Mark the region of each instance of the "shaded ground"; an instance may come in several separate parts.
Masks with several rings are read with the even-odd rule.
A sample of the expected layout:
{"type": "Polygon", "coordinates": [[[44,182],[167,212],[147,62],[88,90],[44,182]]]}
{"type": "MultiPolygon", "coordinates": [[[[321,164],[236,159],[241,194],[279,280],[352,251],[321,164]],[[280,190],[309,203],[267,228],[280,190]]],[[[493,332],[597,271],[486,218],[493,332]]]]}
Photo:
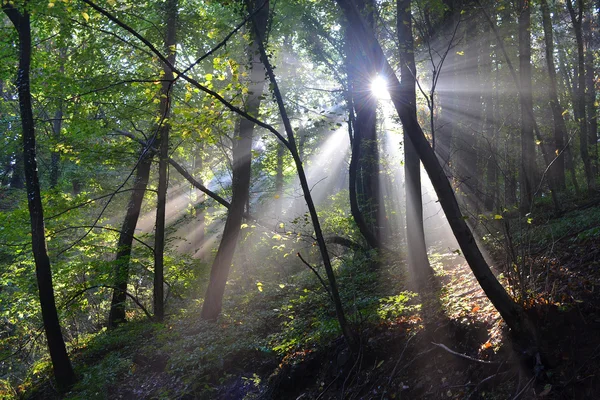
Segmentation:
{"type": "MultiPolygon", "coordinates": [[[[537,368],[535,360],[512,349],[499,316],[474,280],[463,258],[451,249],[430,256],[436,274],[431,283],[430,292],[413,298],[406,304],[391,306],[378,321],[353,319],[362,339],[359,355],[352,357],[336,330],[335,322],[310,332],[319,336],[308,345],[290,344],[285,351],[273,352],[273,341],[264,341],[265,337],[278,338],[278,344],[287,342],[277,336],[277,329],[313,329],[316,322],[308,316],[316,304],[325,301],[317,298],[313,303],[288,302],[289,309],[268,309],[270,304],[278,304],[296,293],[319,297],[300,284],[276,287],[269,292],[267,284],[259,303],[253,297],[240,312],[246,319],[231,315],[218,326],[198,324],[193,310],[172,325],[153,327],[142,324],[137,329],[98,337],[85,349],[76,353],[75,365],[91,365],[90,369],[78,369],[83,376],[82,385],[67,398],[154,399],[535,399],[595,399],[600,391],[600,247],[599,210],[593,207],[577,210],[556,221],[545,220],[538,228],[533,226],[527,240],[534,245],[526,256],[528,301],[526,307],[540,329],[546,357],[543,369],[537,368]],[[89,385],[99,384],[96,392],[91,391],[89,385]]],[[[398,293],[394,283],[404,279],[403,272],[391,266],[376,274],[383,277],[376,288],[368,283],[363,292],[398,293]]],[[[59,398],[44,380],[30,398],[59,398]]],[[[342,287],[347,288],[347,277],[341,276],[342,287]]]]}

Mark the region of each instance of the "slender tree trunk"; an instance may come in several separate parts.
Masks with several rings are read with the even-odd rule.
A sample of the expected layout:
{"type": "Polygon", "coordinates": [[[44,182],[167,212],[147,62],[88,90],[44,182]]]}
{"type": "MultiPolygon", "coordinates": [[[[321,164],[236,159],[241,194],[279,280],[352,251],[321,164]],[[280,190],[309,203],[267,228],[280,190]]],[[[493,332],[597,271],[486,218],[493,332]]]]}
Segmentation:
{"type": "MultiPolygon", "coordinates": [[[[251,151],[254,123],[243,118],[239,124],[239,133],[234,141],[233,150],[233,158],[232,199],[225,225],[222,238],[214,261],[212,265],[209,284],[205,296],[200,318],[211,321],[215,321],[221,312],[224,291],[239,233],[245,206],[248,200],[251,170],[251,151]]],[[[260,1],[253,2],[253,7],[262,7],[256,14],[255,19],[256,27],[261,34],[254,36],[254,40],[247,52],[252,57],[251,66],[249,94],[246,100],[246,112],[252,115],[258,115],[259,108],[264,86],[264,69],[260,57],[258,40],[265,35],[269,12],[269,1],[265,0],[265,5],[260,1]]]]}
{"type": "MultiPolygon", "coordinates": [[[[154,256],[154,277],[153,294],[154,316],[160,323],[164,318],[164,269],[165,227],[166,200],[167,196],[169,146],[171,91],[174,80],[173,71],[165,64],[163,68],[164,73],[161,91],[159,111],[162,123],[159,129],[160,142],[159,157],[159,175],[157,203],[154,256]]],[[[171,65],[175,65],[176,29],[178,10],[178,0],[168,0],[166,4],[166,26],[165,51],[168,55],[167,59],[171,65]]]]}
{"type": "Polygon", "coordinates": [[[428,259],[425,241],[420,170],[421,164],[418,154],[411,139],[411,133],[420,128],[413,125],[417,122],[416,103],[416,70],[412,29],[411,6],[411,0],[397,0],[397,19],[398,49],[401,65],[400,69],[401,79],[399,90],[402,94],[405,108],[410,117],[402,120],[404,142],[406,202],[406,219],[408,260],[409,268],[417,286],[424,284],[426,279],[432,272],[428,259]]]}
{"type": "Polygon", "coordinates": [[[533,130],[533,113],[532,90],[531,63],[531,38],[530,34],[531,24],[531,10],[529,0],[519,0],[519,5],[518,10],[519,14],[518,21],[519,43],[519,73],[520,95],[521,119],[521,157],[520,180],[520,208],[522,213],[526,213],[530,211],[533,204],[533,198],[535,187],[535,169],[536,165],[535,160],[535,144],[533,130]]]}
{"type": "Polygon", "coordinates": [[[45,334],[52,362],[54,373],[58,386],[62,390],[66,390],[72,386],[76,380],[66,349],[60,326],[53,287],[51,266],[46,246],[43,210],[37,168],[35,131],[30,88],[31,42],[30,14],[26,11],[22,14],[8,2],[1,7],[16,29],[19,39],[19,62],[16,85],[18,90],[19,104],[23,134],[23,158],[25,169],[27,195],[31,226],[32,249],[35,262],[36,275],[45,334]]]}
{"type": "MultiPolygon", "coordinates": [[[[563,68],[561,68],[562,74],[562,81],[563,91],[565,97],[570,97],[574,105],[575,115],[577,115],[577,107],[575,107],[576,101],[576,91],[574,86],[571,82],[571,77],[568,71],[570,68],[568,62],[567,64],[565,53],[563,47],[558,43],[558,51],[559,61],[563,68]]],[[[581,191],[576,176],[574,159],[571,144],[567,141],[565,152],[565,166],[568,171],[577,196],[580,197],[581,191]]],[[[565,136],[566,141],[570,139],[565,136]]]]}
{"type": "Polygon", "coordinates": [[[461,213],[452,188],[433,150],[427,140],[415,117],[411,107],[407,106],[405,94],[373,33],[365,23],[350,0],[337,0],[350,24],[355,27],[357,37],[361,38],[361,45],[374,51],[375,61],[382,65],[382,71],[388,79],[391,98],[403,126],[412,128],[406,130],[430,178],[441,204],[464,255],[481,287],[515,335],[515,339],[527,346],[533,346],[537,349],[537,334],[536,330],[524,313],[523,308],[514,302],[492,273],[475,242],[474,238],[461,213]]]}
{"type": "Polygon", "coordinates": [[[594,37],[599,33],[593,30],[592,25],[592,14],[591,9],[586,9],[582,26],[585,49],[585,98],[588,128],[588,135],[589,149],[591,161],[591,174],[595,182],[598,172],[598,121],[597,117],[598,109],[596,98],[596,85],[595,52],[597,48],[595,45],[599,39],[594,37]]]}
{"type": "Polygon", "coordinates": [[[555,186],[559,191],[564,191],[566,187],[564,154],[562,154],[565,145],[564,140],[567,134],[565,122],[563,116],[563,110],[558,100],[556,71],[554,63],[554,48],[552,24],[549,8],[546,0],[540,0],[542,12],[545,46],[545,50],[549,79],[549,95],[554,125],[554,151],[552,152],[556,157],[550,169],[551,179],[555,180],[555,186]]]}
{"type": "MultiPolygon", "coordinates": [[[[484,158],[486,187],[485,193],[484,208],[487,211],[492,211],[497,204],[498,194],[498,187],[497,183],[498,177],[498,155],[497,141],[494,116],[494,101],[492,81],[493,71],[491,30],[488,24],[483,24],[484,47],[481,56],[481,65],[483,78],[481,80],[481,87],[483,99],[483,106],[485,111],[484,134],[486,142],[482,152],[484,158]]],[[[499,99],[496,96],[496,103],[499,99]]]]}
{"type": "Polygon", "coordinates": [[[577,56],[578,61],[577,66],[577,95],[574,99],[574,107],[577,111],[575,116],[578,120],[580,129],[580,151],[585,171],[588,189],[590,191],[595,189],[595,177],[593,174],[592,164],[589,152],[588,123],[586,116],[585,97],[585,57],[582,24],[584,5],[584,0],[577,0],[578,4],[578,9],[576,13],[573,5],[572,0],[567,0],[567,5],[575,34],[577,46],[577,56]]]}
{"type": "Polygon", "coordinates": [[[139,217],[144,196],[148,182],[154,153],[151,142],[141,152],[137,167],[133,185],[122,226],[120,231],[115,262],[114,288],[111,303],[111,307],[108,320],[108,328],[114,328],[126,320],[125,308],[127,288],[129,277],[129,267],[135,230],[139,217]]]}
{"type": "MultiPolygon", "coordinates": [[[[316,239],[326,273],[330,291],[330,295],[335,308],[337,319],[344,338],[352,352],[356,354],[358,350],[358,343],[350,328],[345,316],[335,275],[319,219],[304,169],[290,120],[288,116],[278,84],[267,54],[264,47],[260,43],[259,48],[261,55],[277,104],[285,129],[287,140],[280,135],[278,135],[279,140],[286,145],[293,159],[311,220],[313,226],[316,239]]],[[[258,33],[257,28],[254,32],[258,33]]]]}
{"type": "MultiPolygon", "coordinates": [[[[481,118],[481,104],[477,90],[468,90],[464,90],[466,105],[462,119],[460,141],[457,145],[457,174],[460,181],[459,189],[466,195],[463,206],[474,206],[478,209],[478,165],[477,160],[479,128],[479,122],[481,118]]],[[[479,89],[478,58],[480,52],[476,18],[472,15],[468,20],[466,28],[462,60],[463,64],[461,71],[462,82],[471,82],[471,88],[479,89]]]]}

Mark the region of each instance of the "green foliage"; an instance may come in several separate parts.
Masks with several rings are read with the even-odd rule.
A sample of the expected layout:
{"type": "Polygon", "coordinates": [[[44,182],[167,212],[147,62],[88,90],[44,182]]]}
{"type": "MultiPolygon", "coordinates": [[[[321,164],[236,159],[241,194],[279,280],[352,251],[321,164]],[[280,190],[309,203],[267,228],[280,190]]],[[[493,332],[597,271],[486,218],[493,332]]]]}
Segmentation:
{"type": "Polygon", "coordinates": [[[409,300],[417,296],[417,294],[415,293],[405,291],[397,295],[380,299],[380,305],[377,311],[378,317],[382,320],[392,320],[404,315],[408,312],[413,312],[421,308],[419,305],[408,305],[409,300]]]}

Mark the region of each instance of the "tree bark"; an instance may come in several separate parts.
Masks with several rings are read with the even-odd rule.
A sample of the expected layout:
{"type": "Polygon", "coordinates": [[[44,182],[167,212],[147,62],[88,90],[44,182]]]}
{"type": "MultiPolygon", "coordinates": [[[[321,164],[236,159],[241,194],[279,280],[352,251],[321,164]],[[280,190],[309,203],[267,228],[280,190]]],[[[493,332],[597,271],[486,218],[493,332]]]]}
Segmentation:
{"type": "Polygon", "coordinates": [[[414,55],[411,9],[411,0],[397,0],[397,18],[398,50],[401,67],[400,66],[401,81],[398,90],[402,92],[404,108],[410,117],[402,120],[404,142],[406,203],[406,222],[408,257],[409,270],[417,286],[424,284],[426,279],[432,272],[428,259],[424,233],[421,182],[420,170],[421,162],[412,140],[410,133],[418,129],[415,125],[417,121],[416,96],[416,67],[414,55]]]}
{"type": "Polygon", "coordinates": [[[488,297],[512,331],[516,340],[527,346],[533,346],[537,351],[537,334],[535,328],[526,316],[521,306],[514,302],[493,274],[476,244],[474,238],[461,213],[452,188],[445,175],[444,171],[418,123],[411,109],[405,101],[405,94],[373,33],[365,23],[350,0],[337,0],[350,24],[355,27],[357,36],[362,39],[360,44],[365,48],[374,49],[375,61],[382,66],[382,71],[388,80],[390,96],[400,119],[404,125],[415,129],[406,129],[424,166],[427,171],[442,207],[466,259],[477,280],[488,297]]]}
{"type": "Polygon", "coordinates": [[[585,50],[585,98],[588,127],[588,135],[589,149],[591,161],[591,174],[595,182],[598,172],[598,122],[597,118],[598,108],[596,100],[596,73],[594,56],[598,39],[593,36],[598,32],[594,32],[592,26],[592,14],[591,9],[587,9],[583,20],[582,27],[585,50]]]}
{"type": "Polygon", "coordinates": [[[556,158],[553,163],[550,170],[551,179],[555,180],[555,186],[557,190],[564,191],[566,187],[565,170],[565,164],[563,152],[564,148],[564,140],[567,134],[565,122],[563,116],[563,111],[558,98],[556,69],[554,63],[554,48],[552,24],[549,8],[546,0],[540,0],[542,15],[545,45],[546,62],[548,70],[549,82],[549,97],[554,125],[554,154],[556,158]]]}
{"type": "Polygon", "coordinates": [[[109,330],[115,327],[126,320],[125,309],[125,304],[127,297],[127,289],[129,274],[129,267],[135,230],[139,217],[144,196],[148,182],[151,168],[154,151],[152,144],[148,144],[141,152],[137,167],[132,190],[119,236],[115,261],[115,266],[114,287],[108,321],[109,330]]]}
{"type": "Polygon", "coordinates": [[[518,12],[519,52],[519,76],[520,92],[519,101],[521,109],[521,157],[520,180],[520,209],[523,214],[530,212],[533,204],[533,198],[535,187],[535,169],[536,165],[534,133],[533,132],[533,112],[532,89],[531,64],[531,37],[530,33],[531,25],[531,10],[529,0],[519,0],[518,12]]]}
{"type": "MultiPolygon", "coordinates": [[[[234,140],[233,149],[233,159],[232,198],[218,251],[211,268],[210,278],[201,313],[201,318],[210,321],[216,321],[222,309],[222,301],[240,229],[245,207],[249,197],[249,190],[251,170],[251,151],[254,123],[246,119],[242,119],[239,123],[239,131],[234,140]]],[[[251,58],[251,66],[249,94],[246,100],[246,112],[254,116],[258,115],[259,108],[265,82],[264,77],[264,69],[260,57],[259,42],[266,32],[269,12],[269,1],[265,0],[264,4],[260,1],[251,2],[253,8],[262,7],[256,14],[254,21],[259,34],[254,36],[253,42],[247,51],[251,58]]]]}
{"type": "Polygon", "coordinates": [[[43,211],[37,167],[35,130],[30,89],[31,37],[30,17],[28,11],[20,12],[10,4],[6,3],[1,7],[13,24],[18,34],[19,40],[19,62],[16,85],[18,90],[19,104],[23,134],[23,157],[25,172],[27,195],[31,226],[32,248],[35,264],[37,282],[45,334],[47,341],[56,380],[60,390],[66,391],[75,383],[76,378],[67,353],[56,308],[50,260],[47,252],[43,211]]]}
{"type": "MultiPolygon", "coordinates": [[[[370,53],[361,51],[352,32],[352,26],[346,26],[346,63],[351,111],[353,113],[352,124],[353,133],[351,145],[351,159],[349,169],[349,196],[352,216],[359,230],[371,248],[377,248],[381,246],[380,228],[379,174],[378,165],[379,161],[377,145],[376,128],[376,100],[370,90],[371,81],[376,76],[376,70],[368,68],[370,53]]],[[[366,1],[361,0],[359,7],[362,12],[366,13],[370,24],[373,24],[373,4],[366,1]]]]}
{"type": "MultiPolygon", "coordinates": [[[[174,81],[173,71],[167,65],[163,65],[164,74],[161,89],[160,103],[159,108],[162,124],[159,128],[160,147],[159,152],[159,179],[158,186],[154,254],[154,274],[153,295],[154,317],[160,323],[164,318],[164,272],[165,222],[168,176],[169,147],[171,92],[174,81]]],[[[175,65],[176,51],[176,28],[178,13],[178,0],[167,0],[166,5],[166,26],[165,51],[168,55],[167,58],[171,65],[175,65]]]]}
{"type": "Polygon", "coordinates": [[[481,86],[485,116],[484,129],[484,136],[486,140],[486,146],[483,147],[483,155],[485,167],[485,174],[486,186],[484,204],[484,209],[489,212],[493,210],[495,206],[498,206],[498,155],[497,138],[494,114],[495,111],[494,106],[498,104],[499,100],[497,95],[494,103],[492,79],[493,74],[491,29],[488,24],[484,24],[483,27],[484,46],[481,54],[481,65],[483,77],[481,80],[481,86]]]}
{"type": "Polygon", "coordinates": [[[593,173],[592,163],[589,152],[588,123],[586,116],[585,95],[585,57],[582,24],[584,4],[584,0],[577,0],[578,4],[578,9],[576,13],[572,0],[567,0],[567,5],[575,34],[577,46],[577,96],[574,97],[574,107],[577,111],[575,116],[578,119],[580,131],[580,152],[584,167],[588,189],[590,191],[595,189],[595,177],[593,173]]]}

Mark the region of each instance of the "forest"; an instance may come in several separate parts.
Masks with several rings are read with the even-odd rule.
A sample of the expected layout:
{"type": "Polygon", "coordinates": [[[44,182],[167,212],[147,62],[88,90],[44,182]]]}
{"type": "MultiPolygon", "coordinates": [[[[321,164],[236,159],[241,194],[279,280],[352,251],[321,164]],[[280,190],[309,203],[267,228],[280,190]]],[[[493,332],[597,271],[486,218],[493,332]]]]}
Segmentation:
{"type": "Polygon", "coordinates": [[[600,42],[600,0],[2,0],[0,67],[0,399],[594,399],[600,392],[600,256],[600,207],[598,137],[600,42]]]}

